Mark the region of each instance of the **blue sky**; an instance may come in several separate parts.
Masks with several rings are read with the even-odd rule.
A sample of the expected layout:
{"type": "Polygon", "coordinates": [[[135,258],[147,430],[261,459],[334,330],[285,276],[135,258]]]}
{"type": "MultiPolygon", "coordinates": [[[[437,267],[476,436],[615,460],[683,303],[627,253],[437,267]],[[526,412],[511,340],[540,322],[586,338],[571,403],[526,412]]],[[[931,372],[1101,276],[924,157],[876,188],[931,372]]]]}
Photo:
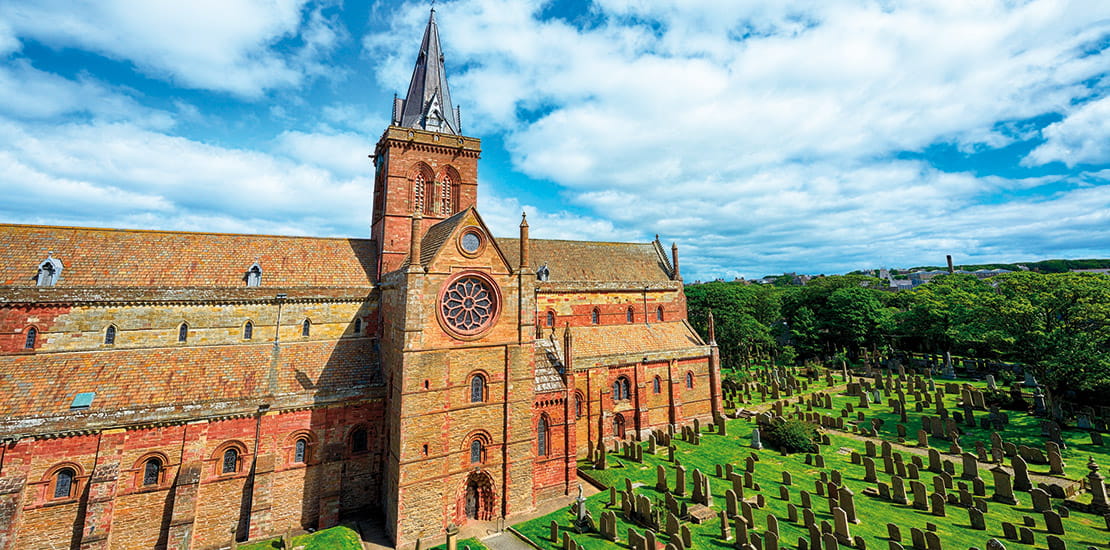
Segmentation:
{"type": "MultiPolygon", "coordinates": [[[[1110,256],[1110,1],[914,1],[552,0],[455,0],[436,3],[453,99],[462,109],[463,132],[483,139],[478,208],[499,235],[512,235],[524,209],[536,238],[679,242],[686,280],[796,272],[832,273],[872,267],[940,264],[948,253],[961,263],[1110,256]]],[[[388,121],[393,93],[404,93],[428,13],[428,2],[257,1],[0,1],[0,222],[330,236],[369,236],[371,179],[367,155],[388,121]]]]}

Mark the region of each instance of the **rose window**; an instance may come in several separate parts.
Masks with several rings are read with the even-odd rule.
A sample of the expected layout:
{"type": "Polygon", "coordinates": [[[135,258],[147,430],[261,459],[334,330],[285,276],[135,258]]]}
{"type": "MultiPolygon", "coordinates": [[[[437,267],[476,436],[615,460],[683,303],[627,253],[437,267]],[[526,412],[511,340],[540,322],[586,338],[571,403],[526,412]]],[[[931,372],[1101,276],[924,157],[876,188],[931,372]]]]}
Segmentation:
{"type": "Polygon", "coordinates": [[[444,292],[441,304],[441,311],[443,319],[450,328],[460,333],[468,335],[476,334],[491,324],[496,312],[496,297],[493,290],[487,282],[476,276],[465,276],[451,283],[444,292]]]}

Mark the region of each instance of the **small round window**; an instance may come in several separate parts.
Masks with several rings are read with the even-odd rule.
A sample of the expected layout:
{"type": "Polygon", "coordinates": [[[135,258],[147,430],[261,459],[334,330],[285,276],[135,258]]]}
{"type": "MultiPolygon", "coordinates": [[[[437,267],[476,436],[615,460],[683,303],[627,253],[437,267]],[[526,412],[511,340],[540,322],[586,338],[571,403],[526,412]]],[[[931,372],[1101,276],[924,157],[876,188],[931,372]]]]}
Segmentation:
{"type": "Polygon", "coordinates": [[[476,254],[480,249],[482,244],[482,240],[478,233],[473,231],[468,231],[461,236],[460,242],[462,250],[469,254],[476,254]]]}

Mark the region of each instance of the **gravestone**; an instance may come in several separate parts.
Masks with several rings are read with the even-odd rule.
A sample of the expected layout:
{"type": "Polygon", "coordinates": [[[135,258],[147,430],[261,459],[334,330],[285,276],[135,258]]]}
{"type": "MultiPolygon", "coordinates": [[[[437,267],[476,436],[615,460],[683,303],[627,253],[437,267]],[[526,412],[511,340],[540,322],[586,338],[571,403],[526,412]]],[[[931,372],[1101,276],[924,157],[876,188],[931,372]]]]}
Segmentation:
{"type": "Polygon", "coordinates": [[[925,485],[919,481],[911,481],[910,484],[911,491],[913,495],[913,502],[912,504],[913,508],[921,510],[928,510],[929,506],[927,498],[927,494],[925,485]]]}
{"type": "Polygon", "coordinates": [[[893,476],[891,479],[892,500],[896,503],[906,505],[908,501],[903,479],[898,476],[893,476]]]}
{"type": "Polygon", "coordinates": [[[1032,489],[1032,484],[1029,476],[1027,462],[1020,456],[1015,455],[1011,459],[1011,464],[1013,471],[1013,490],[1028,491],[1032,489]]]}
{"type": "Polygon", "coordinates": [[[992,496],[993,500],[1007,504],[1015,505],[1019,502],[1014,495],[1011,483],[1011,477],[1009,472],[999,466],[996,466],[990,470],[994,479],[995,492],[992,496]]]}
{"type": "Polygon", "coordinates": [[[1051,503],[1049,495],[1044,489],[1038,488],[1030,490],[1030,496],[1032,500],[1032,507],[1035,512],[1044,512],[1051,509],[1051,503]]]}
{"type": "Polygon", "coordinates": [[[1058,535],[1064,534],[1064,529],[1061,517],[1057,512],[1049,510],[1044,512],[1045,529],[1051,534],[1058,535]]]}
{"type": "Polygon", "coordinates": [[[942,493],[933,493],[930,497],[930,506],[932,515],[940,517],[946,517],[946,512],[945,508],[946,504],[945,497],[942,493]]]}

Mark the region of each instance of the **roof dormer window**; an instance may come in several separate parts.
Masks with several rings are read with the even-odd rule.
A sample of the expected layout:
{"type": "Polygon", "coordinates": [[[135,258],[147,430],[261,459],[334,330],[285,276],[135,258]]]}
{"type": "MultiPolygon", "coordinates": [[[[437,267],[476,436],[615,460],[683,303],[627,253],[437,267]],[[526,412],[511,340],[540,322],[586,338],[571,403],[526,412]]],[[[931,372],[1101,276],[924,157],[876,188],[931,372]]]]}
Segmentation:
{"type": "Polygon", "coordinates": [[[39,264],[36,280],[37,286],[54,286],[58,280],[63,267],[61,262],[48,254],[48,258],[39,264]]]}
{"type": "Polygon", "coordinates": [[[262,271],[258,262],[255,262],[248,270],[246,274],[246,285],[249,287],[258,287],[261,285],[262,275],[262,271]]]}
{"type": "Polygon", "coordinates": [[[537,268],[536,274],[537,280],[543,282],[548,280],[550,276],[550,271],[547,265],[545,264],[537,268]]]}

